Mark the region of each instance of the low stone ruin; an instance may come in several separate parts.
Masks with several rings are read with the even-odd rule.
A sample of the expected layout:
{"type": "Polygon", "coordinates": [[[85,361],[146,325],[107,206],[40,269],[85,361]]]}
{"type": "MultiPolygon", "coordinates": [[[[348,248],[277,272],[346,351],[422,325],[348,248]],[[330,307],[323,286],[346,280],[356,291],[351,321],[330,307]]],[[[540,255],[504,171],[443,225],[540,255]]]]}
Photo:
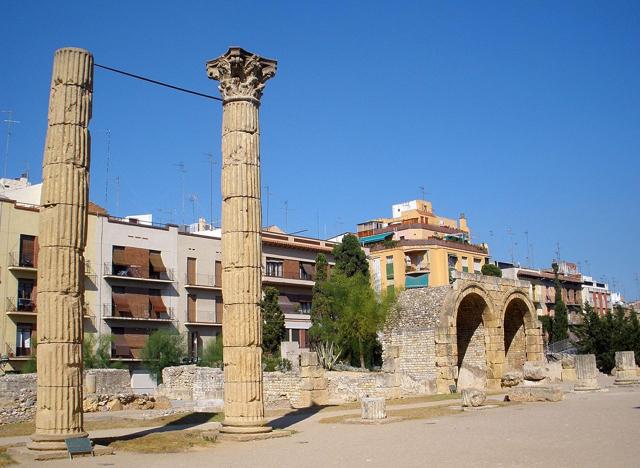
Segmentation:
{"type": "Polygon", "coordinates": [[[168,398],[161,396],[156,397],[146,394],[136,394],[131,393],[127,394],[94,394],[84,397],[83,402],[83,412],[88,413],[106,411],[139,410],[152,410],[150,409],[165,410],[170,409],[172,405],[168,398]]]}
{"type": "Polygon", "coordinates": [[[365,397],[361,399],[361,419],[368,421],[383,420],[387,418],[386,411],[385,401],[384,397],[365,397]]]}
{"type": "Polygon", "coordinates": [[[33,418],[35,414],[36,393],[36,374],[8,374],[0,377],[0,424],[6,424],[27,421],[33,418]]]}
{"type": "Polygon", "coordinates": [[[600,387],[597,381],[597,376],[598,372],[596,364],[595,354],[576,355],[576,374],[577,380],[574,389],[576,391],[596,391],[600,389],[600,387]]]}
{"type": "Polygon", "coordinates": [[[635,357],[635,353],[632,351],[621,351],[615,353],[615,372],[616,378],[613,385],[634,385],[639,384],[638,373],[635,357]]]}
{"type": "Polygon", "coordinates": [[[480,407],[485,403],[486,398],[486,394],[483,390],[479,389],[471,388],[466,388],[461,391],[462,403],[463,408],[471,407],[475,408],[480,407]]]}

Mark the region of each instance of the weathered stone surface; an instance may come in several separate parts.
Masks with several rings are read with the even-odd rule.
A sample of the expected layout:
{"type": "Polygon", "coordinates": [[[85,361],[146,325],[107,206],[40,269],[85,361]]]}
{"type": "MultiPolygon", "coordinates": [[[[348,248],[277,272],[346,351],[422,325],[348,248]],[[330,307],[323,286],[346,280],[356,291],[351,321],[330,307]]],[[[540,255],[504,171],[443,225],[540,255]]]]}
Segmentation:
{"type": "Polygon", "coordinates": [[[479,366],[468,364],[469,365],[464,365],[460,368],[457,383],[457,387],[458,391],[468,388],[479,389],[485,389],[487,386],[487,370],[486,366],[479,366]]]}
{"type": "Polygon", "coordinates": [[[562,381],[565,382],[575,382],[577,378],[576,373],[576,369],[574,368],[563,368],[562,371],[562,381]]]}
{"type": "Polygon", "coordinates": [[[361,418],[367,420],[380,420],[386,418],[386,410],[385,401],[384,397],[366,397],[361,399],[361,418]]]}
{"type": "Polygon", "coordinates": [[[471,388],[467,388],[462,390],[461,394],[462,398],[462,407],[477,407],[482,406],[486,399],[486,394],[483,390],[479,389],[471,388]]]}
{"type": "Polygon", "coordinates": [[[547,368],[547,363],[543,361],[528,361],[524,363],[524,368],[523,375],[525,380],[538,381],[542,380],[547,377],[548,373],[547,368]]]}
{"type": "Polygon", "coordinates": [[[632,351],[615,352],[615,363],[616,379],[614,382],[615,385],[634,385],[640,383],[637,374],[637,368],[635,358],[635,353],[632,351]]]}
{"type": "Polygon", "coordinates": [[[232,432],[264,432],[263,379],[261,365],[262,344],[260,307],[262,274],[260,233],[261,229],[260,142],[258,108],[266,81],[276,74],[276,61],[262,58],[235,47],[222,56],[207,63],[206,67],[209,78],[219,81],[219,88],[223,98],[222,147],[222,284],[225,301],[223,320],[225,419],[223,431],[232,432]]]}
{"type": "Polygon", "coordinates": [[[65,448],[64,438],[88,437],[83,428],[82,342],[83,323],[84,281],[80,273],[86,239],[89,165],[90,155],[88,128],[92,104],[93,56],[83,49],[66,48],[55,51],[50,92],[48,126],[43,166],[43,181],[40,220],[40,253],[38,269],[38,384],[37,395],[36,430],[28,447],[35,450],[59,450],[65,448]]]}
{"type": "Polygon", "coordinates": [[[591,354],[584,355],[576,355],[576,383],[574,387],[574,391],[592,391],[600,389],[597,379],[598,369],[597,371],[595,355],[591,354]]]}
{"type": "Polygon", "coordinates": [[[563,394],[562,389],[558,386],[517,386],[509,389],[507,395],[508,401],[519,402],[524,402],[547,401],[554,402],[563,400],[563,394]]]}
{"type": "Polygon", "coordinates": [[[513,387],[519,384],[523,381],[523,373],[518,371],[509,371],[504,373],[501,381],[502,387],[513,387]]]}

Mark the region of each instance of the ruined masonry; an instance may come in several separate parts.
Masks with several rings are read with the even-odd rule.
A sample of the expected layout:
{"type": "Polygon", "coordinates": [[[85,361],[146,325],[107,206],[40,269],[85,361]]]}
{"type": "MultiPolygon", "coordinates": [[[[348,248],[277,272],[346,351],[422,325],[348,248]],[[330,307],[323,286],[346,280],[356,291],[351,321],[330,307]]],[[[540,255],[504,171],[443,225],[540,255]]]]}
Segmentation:
{"type": "Polygon", "coordinates": [[[259,119],[258,111],[265,82],[276,74],[276,61],[262,58],[233,46],[222,56],[207,63],[206,67],[209,78],[220,81],[219,89],[223,98],[222,146],[222,283],[224,302],[223,324],[225,416],[223,432],[255,433],[271,431],[264,419],[263,382],[261,362],[262,326],[259,303],[261,299],[261,207],[259,119]]]}
{"type": "Polygon", "coordinates": [[[382,334],[384,371],[395,374],[400,393],[405,394],[449,393],[452,389],[474,388],[501,389],[501,377],[510,370],[522,370],[526,361],[540,361],[544,359],[541,326],[528,294],[528,283],[476,274],[454,272],[454,283],[446,286],[405,290],[399,297],[397,310],[391,315],[382,334]]]}
{"type": "Polygon", "coordinates": [[[47,131],[43,167],[43,182],[39,231],[40,261],[38,272],[38,369],[36,427],[29,448],[35,450],[57,450],[65,448],[65,439],[88,437],[83,428],[82,357],[84,288],[83,284],[83,255],[86,241],[90,139],[88,127],[92,104],[93,56],[83,49],[65,48],[55,51],[50,94],[47,131]]]}

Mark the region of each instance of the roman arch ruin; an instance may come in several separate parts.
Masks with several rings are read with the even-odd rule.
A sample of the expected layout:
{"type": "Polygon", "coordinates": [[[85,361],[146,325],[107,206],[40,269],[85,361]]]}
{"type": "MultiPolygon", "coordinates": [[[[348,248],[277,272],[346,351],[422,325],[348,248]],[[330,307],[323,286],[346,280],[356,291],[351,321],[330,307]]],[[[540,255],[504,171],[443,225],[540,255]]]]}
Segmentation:
{"type": "Polygon", "coordinates": [[[454,386],[458,388],[483,386],[491,390],[500,389],[502,375],[507,371],[522,369],[525,361],[543,360],[541,327],[529,296],[529,284],[524,282],[473,274],[459,273],[451,285],[439,287],[408,290],[400,294],[398,310],[390,317],[382,338],[385,359],[394,359],[393,371],[398,374],[402,393],[449,393],[454,386]]]}

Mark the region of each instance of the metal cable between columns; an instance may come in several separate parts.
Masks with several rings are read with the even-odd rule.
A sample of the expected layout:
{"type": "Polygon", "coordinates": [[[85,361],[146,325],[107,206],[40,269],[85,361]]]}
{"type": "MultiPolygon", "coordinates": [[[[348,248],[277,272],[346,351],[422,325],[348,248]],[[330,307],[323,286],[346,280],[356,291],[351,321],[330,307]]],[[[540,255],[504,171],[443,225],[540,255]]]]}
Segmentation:
{"type": "Polygon", "coordinates": [[[222,98],[202,93],[156,80],[145,77],[121,70],[106,66],[98,64],[94,64],[95,67],[103,69],[147,82],[179,91],[213,100],[222,101],[224,100],[222,98]]]}

